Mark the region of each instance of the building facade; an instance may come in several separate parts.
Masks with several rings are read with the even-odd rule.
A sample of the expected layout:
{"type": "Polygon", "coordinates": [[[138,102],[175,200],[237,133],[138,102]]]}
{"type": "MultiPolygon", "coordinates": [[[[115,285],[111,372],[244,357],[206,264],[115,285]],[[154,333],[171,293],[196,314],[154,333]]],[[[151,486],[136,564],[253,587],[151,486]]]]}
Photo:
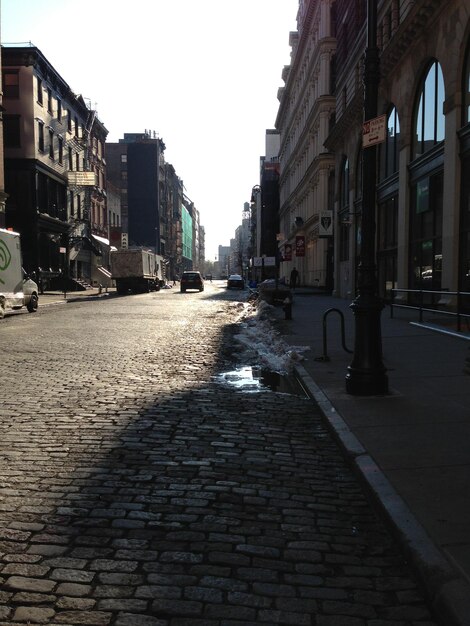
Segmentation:
{"type": "Polygon", "coordinates": [[[285,84],[278,92],[280,104],[275,126],[281,137],[279,153],[280,172],[279,187],[280,198],[279,229],[280,277],[288,280],[293,266],[298,270],[300,284],[325,288],[332,283],[332,228],[324,228],[332,220],[331,189],[334,167],[334,156],[324,148],[335,106],[335,98],[332,91],[332,80],[336,47],[335,30],[335,4],[333,0],[300,0],[297,18],[297,32],[290,33],[291,63],[284,68],[282,76],[285,84]]]}
{"type": "Polygon", "coordinates": [[[93,232],[105,233],[106,216],[104,186],[105,177],[104,142],[107,131],[81,96],[74,93],[41,52],[35,46],[2,48],[3,103],[4,107],[5,187],[8,197],[6,204],[5,225],[21,232],[24,264],[27,271],[37,273],[40,284],[64,285],[73,278],[86,283],[92,281],[92,255],[101,256],[101,249],[92,238],[93,232]],[[92,207],[99,207],[95,216],[96,222],[92,227],[92,207]]]}
{"type": "Polygon", "coordinates": [[[107,142],[106,147],[108,177],[113,186],[120,190],[121,202],[121,228],[125,238],[127,247],[142,247],[152,249],[164,257],[166,278],[172,280],[188,269],[197,269],[203,259],[203,240],[200,236],[201,228],[199,213],[191,200],[185,195],[183,182],[178,176],[173,166],[165,161],[164,155],[165,147],[164,141],[149,130],[142,133],[125,133],[123,138],[117,143],[107,142]]]}
{"type": "Polygon", "coordinates": [[[154,249],[158,254],[162,254],[162,249],[161,228],[161,200],[163,196],[160,188],[164,182],[164,155],[165,146],[162,140],[148,132],[142,133],[125,133],[123,138],[117,143],[108,142],[106,146],[108,169],[108,176],[113,185],[121,189],[122,229],[128,234],[128,247],[145,247],[154,249]]]}
{"type": "MultiPolygon", "coordinates": [[[[461,0],[440,1],[382,0],[377,3],[377,44],[380,62],[380,79],[378,91],[378,116],[385,115],[385,141],[377,146],[377,208],[375,217],[378,285],[379,296],[389,300],[392,289],[470,291],[470,185],[470,63],[469,59],[470,7],[461,0]]],[[[335,83],[336,111],[326,143],[328,150],[335,153],[335,191],[334,212],[335,234],[335,294],[341,297],[354,297],[357,289],[357,270],[361,259],[362,183],[363,61],[367,30],[365,4],[336,0],[337,46],[335,83]]],[[[428,295],[429,302],[441,297],[428,295]]]]}

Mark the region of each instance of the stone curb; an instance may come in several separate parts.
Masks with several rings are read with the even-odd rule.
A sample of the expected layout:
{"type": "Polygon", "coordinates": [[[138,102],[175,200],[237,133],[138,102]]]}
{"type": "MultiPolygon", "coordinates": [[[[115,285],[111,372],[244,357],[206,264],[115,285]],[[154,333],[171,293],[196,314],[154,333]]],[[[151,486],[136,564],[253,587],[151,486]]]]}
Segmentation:
{"type": "Polygon", "coordinates": [[[393,529],[428,596],[431,606],[446,626],[470,626],[470,585],[457,568],[451,563],[434,543],[382,471],[368,453],[324,393],[316,384],[303,366],[297,363],[294,367],[295,375],[309,397],[315,400],[340,446],[349,459],[354,470],[365,484],[393,529]]]}
{"type": "Polygon", "coordinates": [[[97,294],[93,294],[81,296],[73,296],[65,298],[59,299],[51,299],[50,301],[42,302],[40,296],[39,305],[40,307],[67,304],[71,303],[80,302],[91,301],[104,298],[112,298],[118,295],[112,292],[97,294]]]}

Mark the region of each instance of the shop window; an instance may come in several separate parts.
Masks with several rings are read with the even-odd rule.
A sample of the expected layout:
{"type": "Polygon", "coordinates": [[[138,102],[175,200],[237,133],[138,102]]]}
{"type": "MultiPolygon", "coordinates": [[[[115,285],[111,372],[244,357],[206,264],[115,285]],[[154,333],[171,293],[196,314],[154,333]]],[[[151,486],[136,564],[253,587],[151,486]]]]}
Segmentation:
{"type": "Polygon", "coordinates": [[[420,90],[415,120],[414,151],[415,158],[427,152],[431,149],[438,143],[444,140],[445,136],[445,119],[443,111],[443,106],[445,97],[443,76],[441,68],[438,62],[434,61],[428,71],[423,82],[420,90]]]}
{"type": "Polygon", "coordinates": [[[442,225],[443,203],[443,175],[442,171],[430,176],[425,176],[417,181],[412,190],[411,245],[410,288],[415,289],[441,290],[442,249],[442,225]]]}

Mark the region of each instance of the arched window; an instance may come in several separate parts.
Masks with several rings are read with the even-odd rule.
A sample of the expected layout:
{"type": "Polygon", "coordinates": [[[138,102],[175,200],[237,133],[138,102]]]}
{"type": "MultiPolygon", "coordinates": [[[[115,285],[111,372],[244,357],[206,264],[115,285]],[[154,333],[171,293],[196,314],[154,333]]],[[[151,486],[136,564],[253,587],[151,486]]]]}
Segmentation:
{"type": "Polygon", "coordinates": [[[463,107],[463,125],[470,123],[470,43],[467,47],[465,66],[464,72],[463,87],[464,106],[463,107]]]}
{"type": "Polygon", "coordinates": [[[349,201],[350,183],[349,160],[345,157],[343,164],[341,175],[341,189],[340,202],[339,225],[339,253],[340,261],[347,261],[349,258],[349,230],[350,220],[349,201]]]}
{"type": "Polygon", "coordinates": [[[443,105],[445,97],[443,74],[439,63],[435,60],[430,67],[421,86],[415,120],[414,155],[415,158],[423,154],[433,148],[436,143],[443,141],[445,137],[445,121],[443,109],[443,105]]]}
{"type": "Polygon", "coordinates": [[[396,108],[394,106],[390,111],[387,117],[387,130],[386,139],[384,143],[380,145],[380,172],[379,176],[380,180],[387,178],[397,172],[399,168],[399,143],[400,127],[398,115],[396,108]]]}
{"type": "Polygon", "coordinates": [[[350,185],[349,178],[349,160],[345,157],[343,164],[341,178],[341,203],[340,210],[349,209],[349,190],[350,185]]]}

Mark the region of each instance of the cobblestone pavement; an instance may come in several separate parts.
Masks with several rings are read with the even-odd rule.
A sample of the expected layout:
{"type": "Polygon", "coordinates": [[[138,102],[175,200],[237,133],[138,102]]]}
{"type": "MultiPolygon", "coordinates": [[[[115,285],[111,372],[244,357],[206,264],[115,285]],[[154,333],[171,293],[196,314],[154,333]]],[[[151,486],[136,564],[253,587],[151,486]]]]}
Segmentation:
{"type": "Polygon", "coordinates": [[[434,623],[421,594],[392,539],[372,509],[310,400],[285,394],[239,392],[218,383],[214,375],[229,368],[240,307],[235,296],[209,285],[203,294],[171,291],[46,308],[33,315],[12,315],[0,322],[3,361],[0,413],[0,624],[207,626],[270,624],[322,626],[428,626],[434,623]]]}

